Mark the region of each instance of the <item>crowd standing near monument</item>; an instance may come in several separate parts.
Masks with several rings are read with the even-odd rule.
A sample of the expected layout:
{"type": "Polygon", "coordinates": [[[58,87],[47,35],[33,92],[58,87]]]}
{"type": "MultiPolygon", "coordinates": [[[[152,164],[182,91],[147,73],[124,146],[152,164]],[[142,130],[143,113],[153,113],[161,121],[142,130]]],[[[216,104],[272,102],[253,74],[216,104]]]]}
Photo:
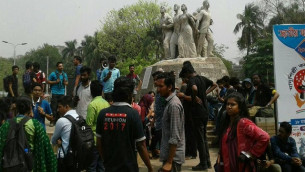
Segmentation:
{"type": "Polygon", "coordinates": [[[195,64],[191,62],[190,58],[214,58],[212,32],[210,28],[212,21],[209,2],[205,0],[200,8],[193,15],[188,13],[186,4],[179,5],[175,4],[173,18],[167,13],[163,5],[160,9],[160,26],[163,38],[164,60],[172,61],[177,58],[184,59],[179,70],[171,70],[165,71],[161,68],[154,69],[151,75],[153,82],[153,89],[146,92],[141,90],[145,80],[135,73],[136,64],[129,64],[129,73],[125,76],[120,76],[120,69],[116,67],[117,57],[111,54],[107,59],[101,58],[99,62],[100,67],[96,72],[96,80],[91,81],[93,68],[82,64],[82,57],[74,56],[73,63],[75,67],[75,74],[71,82],[64,70],[63,62],[57,62],[56,69],[48,76],[40,70],[40,63],[25,62],[26,71],[22,74],[22,82],[24,90],[23,97],[18,91],[18,66],[12,66],[12,74],[4,78],[4,88],[8,93],[7,97],[0,99],[0,160],[0,171],[69,172],[78,172],[82,171],[95,172],[139,172],[138,157],[139,155],[149,171],[170,172],[183,171],[183,164],[190,159],[196,159],[198,151],[199,163],[189,169],[193,171],[206,171],[213,168],[218,172],[248,172],[252,171],[297,172],[305,172],[304,163],[305,159],[297,153],[296,141],[291,137],[292,127],[287,121],[280,124],[278,135],[270,135],[256,124],[256,117],[275,117],[274,107],[280,95],[272,86],[267,85],[259,74],[242,78],[223,76],[212,79],[195,70],[195,64]],[[207,134],[207,126],[210,121],[215,122],[216,126],[213,131],[217,136],[212,143],[219,149],[216,162],[211,161],[210,149],[207,134]],[[50,120],[50,127],[54,127],[54,132],[51,139],[47,137],[45,119],[50,120]],[[159,159],[162,165],[153,168],[151,160],[159,159]],[[51,102],[45,95],[47,89],[51,89],[51,102]],[[67,92],[69,83],[73,86],[71,93],[67,92]],[[56,151],[52,149],[51,144],[56,147],[56,151]],[[180,77],[175,77],[178,72],[180,77]],[[178,82],[181,87],[176,87],[178,82]]]}

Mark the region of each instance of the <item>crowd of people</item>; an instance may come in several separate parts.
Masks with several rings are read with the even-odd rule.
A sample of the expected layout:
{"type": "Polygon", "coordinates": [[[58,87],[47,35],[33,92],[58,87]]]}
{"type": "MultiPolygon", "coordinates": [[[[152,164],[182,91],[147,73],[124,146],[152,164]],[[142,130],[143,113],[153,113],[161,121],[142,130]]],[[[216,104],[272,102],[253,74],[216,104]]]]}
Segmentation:
{"type": "Polygon", "coordinates": [[[215,171],[233,172],[256,171],[305,171],[304,163],[297,151],[295,140],[290,136],[292,129],[288,122],[281,122],[279,129],[279,135],[269,136],[267,132],[257,126],[252,118],[257,114],[249,114],[249,108],[274,108],[274,104],[279,96],[274,88],[264,83],[258,73],[240,82],[239,78],[225,76],[215,82],[204,76],[200,76],[195,70],[190,61],[184,62],[178,77],[182,79],[181,87],[177,88],[175,84],[176,75],[174,71],[164,71],[160,68],[152,74],[154,85],[154,89],[141,96],[139,102],[135,102],[142,85],[141,79],[135,72],[135,65],[128,66],[130,73],[125,76],[120,76],[120,71],[116,66],[116,56],[110,56],[107,61],[100,59],[101,68],[96,71],[96,80],[91,81],[92,71],[90,67],[82,65],[82,58],[75,56],[73,62],[76,68],[73,80],[69,81],[62,62],[57,62],[55,71],[48,76],[40,70],[40,65],[36,62],[27,62],[25,71],[22,77],[24,93],[21,97],[18,91],[18,66],[12,66],[12,75],[8,76],[6,80],[8,97],[0,99],[0,155],[2,159],[0,168],[6,171],[11,168],[27,171],[83,171],[128,171],[132,172],[139,171],[137,156],[141,157],[149,172],[154,171],[150,159],[159,159],[163,166],[154,170],[179,172],[184,162],[189,159],[196,159],[198,152],[199,158],[198,165],[192,167],[192,171],[202,171],[212,168],[214,163],[215,171]],[[215,133],[218,137],[219,152],[216,163],[211,161],[207,136],[207,125],[209,120],[216,121],[215,133]],[[46,133],[45,119],[49,120],[51,127],[55,126],[53,135],[50,140],[46,133]],[[72,82],[74,87],[72,95],[68,95],[66,87],[68,82],[72,82]],[[44,94],[50,84],[51,100],[47,101],[44,94]],[[13,144],[14,139],[23,140],[28,146],[13,144]],[[24,130],[26,137],[12,137],[14,133],[19,133],[24,130]],[[14,149],[14,145],[20,152],[14,153],[5,150],[14,149]],[[53,151],[51,144],[57,146],[57,152],[53,151]],[[11,160],[16,163],[7,162],[11,160]]]}

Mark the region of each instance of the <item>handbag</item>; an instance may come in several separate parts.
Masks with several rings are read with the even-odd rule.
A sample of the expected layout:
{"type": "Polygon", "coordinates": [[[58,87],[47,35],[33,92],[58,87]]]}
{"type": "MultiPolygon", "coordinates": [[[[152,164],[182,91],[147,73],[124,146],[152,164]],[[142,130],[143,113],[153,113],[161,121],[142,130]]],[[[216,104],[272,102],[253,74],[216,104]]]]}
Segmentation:
{"type": "Polygon", "coordinates": [[[271,107],[262,107],[260,108],[259,108],[255,116],[256,117],[274,117],[274,109],[271,107]]]}
{"type": "Polygon", "coordinates": [[[223,172],[224,170],[224,166],[223,162],[217,163],[218,162],[218,158],[217,157],[215,164],[214,163],[214,168],[215,172],[223,172]]]}

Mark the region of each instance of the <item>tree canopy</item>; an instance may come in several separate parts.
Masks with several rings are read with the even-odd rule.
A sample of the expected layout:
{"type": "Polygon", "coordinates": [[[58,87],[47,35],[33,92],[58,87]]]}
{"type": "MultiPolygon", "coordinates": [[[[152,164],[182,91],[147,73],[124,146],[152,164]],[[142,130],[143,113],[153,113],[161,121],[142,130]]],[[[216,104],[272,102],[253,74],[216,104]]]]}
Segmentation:
{"type": "Polygon", "coordinates": [[[242,32],[249,35],[243,39],[244,34],[238,41],[238,46],[242,49],[247,48],[247,54],[243,58],[242,63],[244,71],[246,77],[251,77],[255,73],[259,74],[263,76],[265,80],[272,83],[274,82],[273,53],[273,44],[272,39],[273,25],[278,24],[293,24],[304,23],[305,19],[305,0],[286,1],[278,0],[260,0],[260,6],[255,5],[252,3],[246,5],[243,14],[238,14],[238,18],[242,21],[235,26],[234,32],[238,32],[242,27],[242,32]],[[254,31],[253,28],[256,29],[255,23],[261,22],[255,31],[252,35],[247,31],[254,31]],[[249,23],[244,19],[250,19],[251,17],[244,17],[247,16],[253,16],[249,23]],[[252,28],[244,31],[248,26],[252,28]],[[256,17],[252,15],[257,14],[256,17]],[[249,38],[251,38],[249,42],[249,38]]]}
{"type": "Polygon", "coordinates": [[[55,70],[56,68],[56,64],[58,61],[62,61],[62,57],[59,52],[57,48],[48,44],[44,44],[43,46],[36,48],[38,49],[33,49],[29,52],[26,53],[24,57],[17,61],[17,65],[20,67],[21,65],[23,69],[24,67],[24,66],[27,61],[38,62],[40,65],[41,70],[45,72],[47,71],[47,57],[49,57],[49,70],[50,72],[55,70]]]}
{"type": "Polygon", "coordinates": [[[235,34],[241,31],[242,33],[241,37],[239,38],[237,42],[238,46],[241,50],[246,49],[247,53],[247,55],[249,55],[251,46],[257,39],[263,27],[263,23],[261,17],[261,13],[258,6],[257,6],[252,3],[246,5],[244,10],[242,14],[237,14],[237,18],[241,21],[235,26],[234,31],[235,34]]]}
{"type": "Polygon", "coordinates": [[[146,59],[153,58],[157,56],[160,57],[161,49],[159,48],[162,41],[158,40],[161,34],[155,34],[160,32],[157,26],[159,22],[159,6],[157,3],[150,1],[143,1],[141,0],[136,3],[132,5],[122,8],[118,10],[114,10],[110,11],[104,21],[103,26],[101,30],[98,34],[99,46],[99,50],[102,52],[107,52],[115,55],[120,59],[136,58],[139,55],[146,59]],[[160,50],[156,52],[156,48],[160,50]]]}

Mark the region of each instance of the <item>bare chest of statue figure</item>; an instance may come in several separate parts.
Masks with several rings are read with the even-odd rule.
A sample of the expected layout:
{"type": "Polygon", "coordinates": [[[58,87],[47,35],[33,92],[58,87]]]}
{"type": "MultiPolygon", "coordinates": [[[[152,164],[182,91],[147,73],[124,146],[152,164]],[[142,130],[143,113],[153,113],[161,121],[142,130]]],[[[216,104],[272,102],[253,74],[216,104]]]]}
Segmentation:
{"type": "MultiPolygon", "coordinates": [[[[171,22],[173,22],[171,17],[166,13],[164,16],[161,16],[160,20],[160,24],[161,26],[164,25],[168,25],[173,23],[171,22]]],[[[171,31],[171,29],[169,28],[165,29],[167,28],[162,28],[163,31],[168,32],[166,31],[171,31]]]]}
{"type": "Polygon", "coordinates": [[[207,30],[209,28],[210,24],[211,16],[210,12],[203,10],[200,12],[202,13],[202,17],[200,23],[200,29],[198,30],[207,30]]]}
{"type": "Polygon", "coordinates": [[[163,16],[161,16],[160,21],[161,26],[163,24],[167,25],[171,23],[170,20],[170,19],[166,14],[163,16]]]}

